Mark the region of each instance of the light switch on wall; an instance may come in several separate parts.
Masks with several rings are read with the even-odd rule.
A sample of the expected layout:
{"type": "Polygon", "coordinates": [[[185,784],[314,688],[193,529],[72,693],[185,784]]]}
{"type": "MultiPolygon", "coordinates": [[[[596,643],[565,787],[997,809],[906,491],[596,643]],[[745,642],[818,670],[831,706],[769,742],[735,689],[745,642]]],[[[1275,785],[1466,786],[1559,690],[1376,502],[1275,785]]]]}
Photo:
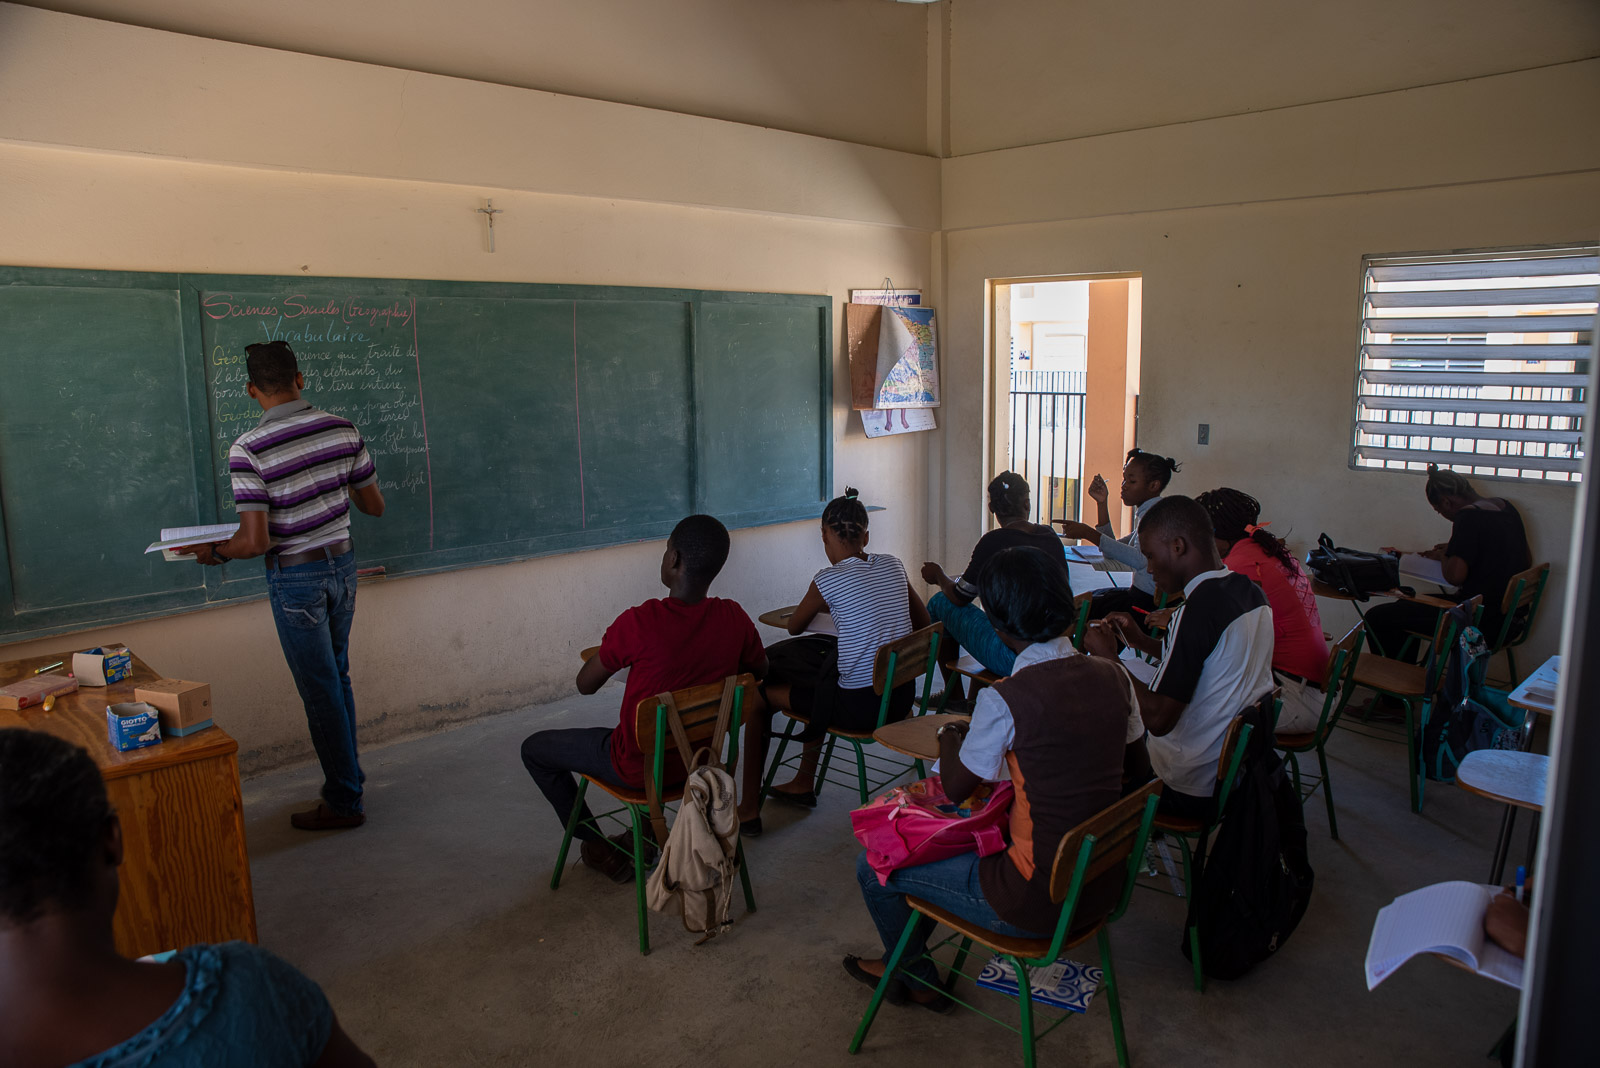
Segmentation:
{"type": "Polygon", "coordinates": [[[1201,422],[1198,426],[1198,445],[1209,445],[1209,424],[1201,422]]]}

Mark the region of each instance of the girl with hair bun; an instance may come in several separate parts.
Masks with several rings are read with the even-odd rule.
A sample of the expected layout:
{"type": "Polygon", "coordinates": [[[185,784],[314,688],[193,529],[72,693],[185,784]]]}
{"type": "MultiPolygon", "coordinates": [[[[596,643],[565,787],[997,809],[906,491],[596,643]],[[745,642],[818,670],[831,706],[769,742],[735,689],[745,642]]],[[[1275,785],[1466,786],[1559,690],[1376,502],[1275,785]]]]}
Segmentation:
{"type": "Polygon", "coordinates": [[[1174,459],[1135,448],[1128,452],[1123,469],[1120,491],[1121,503],[1134,509],[1131,531],[1120,540],[1116,536],[1108,510],[1108,488],[1103,476],[1097,474],[1089,485],[1088,494],[1096,503],[1097,517],[1095,526],[1073,520],[1057,520],[1064,537],[1090,542],[1098,546],[1107,558],[1133,568],[1129,586],[1097,591],[1093,597],[1090,618],[1098,619],[1113,611],[1155,608],[1155,586],[1139,547],[1139,527],[1145,515],[1160,499],[1172,476],[1182,466],[1174,459]]]}
{"type": "Polygon", "coordinates": [[[1252,495],[1226,487],[1200,493],[1196,499],[1210,516],[1218,551],[1228,569],[1243,575],[1261,587],[1271,608],[1274,638],[1272,670],[1283,691],[1283,706],[1276,729],[1291,734],[1315,729],[1320,720],[1329,654],[1316,599],[1307,574],[1282,540],[1266,529],[1269,524],[1260,522],[1260,504],[1252,495]]]}
{"type": "Polygon", "coordinates": [[[1016,654],[999,638],[986,610],[975,605],[983,572],[994,556],[1009,547],[1033,547],[1060,561],[1064,575],[1067,567],[1058,536],[1048,527],[1034,523],[1028,518],[1032,509],[1029,482],[1012,470],[996,476],[988,485],[988,509],[999,525],[982,536],[974,548],[970,561],[959,577],[951,577],[935,562],[924,562],[921,572],[924,581],[941,589],[928,602],[930,617],[943,623],[950,641],[941,646],[941,659],[946,665],[954,662],[960,649],[965,649],[988,670],[1002,676],[1010,675],[1016,654]]]}
{"type": "MultiPolygon", "coordinates": [[[[868,514],[855,488],[846,488],[844,494],[827,503],[820,522],[823,547],[830,565],[818,572],[786,625],[790,635],[801,635],[820,612],[831,613],[838,635],[832,664],[825,662],[818,671],[785,671],[784,642],[768,650],[773,667],[762,690],[769,707],[802,716],[809,725],[799,737],[804,744],[802,761],[793,780],[773,786],[768,796],[805,807],[815,807],[815,773],[825,729],[870,730],[876,728],[881,698],[872,690],[874,660],[880,646],[931,624],[926,606],[909,583],[903,563],[893,555],[868,553],[868,514]]],[[[756,768],[763,764],[770,728],[770,715],[753,719],[748,758],[756,768]]],[[[913,706],[915,685],[908,682],[890,692],[889,722],[904,718],[913,706]]],[[[757,815],[741,811],[747,832],[757,831],[757,815]]],[[[817,637],[807,637],[806,644],[817,644],[817,637]]]]}
{"type": "MultiPolygon", "coordinates": [[[[1522,516],[1512,503],[1501,497],[1482,497],[1465,475],[1430,464],[1423,492],[1433,510],[1452,524],[1450,540],[1420,554],[1441,561],[1445,582],[1457,588],[1451,596],[1458,601],[1483,596],[1480,630],[1487,636],[1497,635],[1505,622],[1501,604],[1512,577],[1533,564],[1522,516]]],[[[1369,633],[1384,655],[1398,657],[1409,632],[1431,633],[1437,621],[1439,609],[1413,601],[1395,601],[1374,606],[1365,613],[1369,633]]],[[[1414,661],[1415,649],[1406,655],[1414,661]]]]}

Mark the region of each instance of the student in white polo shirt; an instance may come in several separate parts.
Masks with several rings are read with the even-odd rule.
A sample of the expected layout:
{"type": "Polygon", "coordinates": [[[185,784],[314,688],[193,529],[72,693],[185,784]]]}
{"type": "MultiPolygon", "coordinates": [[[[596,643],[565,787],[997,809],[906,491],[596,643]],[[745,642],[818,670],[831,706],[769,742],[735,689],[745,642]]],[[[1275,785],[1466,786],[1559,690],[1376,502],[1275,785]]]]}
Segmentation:
{"type": "Polygon", "coordinates": [[[1274,688],[1271,666],[1274,645],[1272,615],[1263,591],[1246,577],[1226,569],[1218,556],[1210,516],[1194,499],[1182,496],[1167,496],[1150,509],[1140,525],[1140,547],[1158,589],[1185,596],[1160,644],[1148,637],[1126,613],[1111,613],[1085,646],[1097,655],[1116,655],[1111,633],[1133,648],[1162,659],[1149,687],[1137,682],[1141,716],[1149,732],[1148,751],[1153,769],[1163,782],[1162,811],[1177,817],[1205,818],[1209,815],[1218,759],[1231,719],[1274,688]]]}

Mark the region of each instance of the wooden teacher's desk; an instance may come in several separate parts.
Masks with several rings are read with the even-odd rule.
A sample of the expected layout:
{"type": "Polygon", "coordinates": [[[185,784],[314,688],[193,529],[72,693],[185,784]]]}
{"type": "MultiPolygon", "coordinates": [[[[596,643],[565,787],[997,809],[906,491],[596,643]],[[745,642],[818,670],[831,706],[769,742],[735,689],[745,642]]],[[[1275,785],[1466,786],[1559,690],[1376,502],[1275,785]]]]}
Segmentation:
{"type": "MultiPolygon", "coordinates": [[[[120,816],[125,850],[120,873],[120,899],[113,924],[117,950],[132,957],[200,943],[258,939],[243,822],[235,740],[216,726],[140,749],[120,753],[108,743],[105,710],[109,704],[134,701],[134,687],[162,677],[135,655],[132,677],[105,687],[85,687],[57,698],[53,709],[0,710],[0,727],[21,727],[49,733],[85,748],[102,772],[112,806],[120,816]]],[[[68,650],[0,664],[0,686],[31,677],[35,669],[61,660],[68,664],[55,672],[68,672],[74,650],[68,650]]]]}

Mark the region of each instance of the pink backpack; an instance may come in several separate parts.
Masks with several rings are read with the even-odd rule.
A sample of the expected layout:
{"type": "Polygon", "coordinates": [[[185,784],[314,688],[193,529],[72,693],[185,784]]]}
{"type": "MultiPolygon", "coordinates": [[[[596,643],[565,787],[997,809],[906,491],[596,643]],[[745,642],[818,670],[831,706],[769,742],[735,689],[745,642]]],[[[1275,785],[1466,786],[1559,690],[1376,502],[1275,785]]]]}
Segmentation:
{"type": "Polygon", "coordinates": [[[882,886],[894,870],[925,864],[975,851],[979,856],[988,856],[1006,849],[1005,826],[1014,791],[1011,782],[987,783],[979,791],[987,795],[964,800],[972,806],[965,809],[944,794],[940,776],[936,776],[894,788],[851,813],[852,828],[882,886]]]}

